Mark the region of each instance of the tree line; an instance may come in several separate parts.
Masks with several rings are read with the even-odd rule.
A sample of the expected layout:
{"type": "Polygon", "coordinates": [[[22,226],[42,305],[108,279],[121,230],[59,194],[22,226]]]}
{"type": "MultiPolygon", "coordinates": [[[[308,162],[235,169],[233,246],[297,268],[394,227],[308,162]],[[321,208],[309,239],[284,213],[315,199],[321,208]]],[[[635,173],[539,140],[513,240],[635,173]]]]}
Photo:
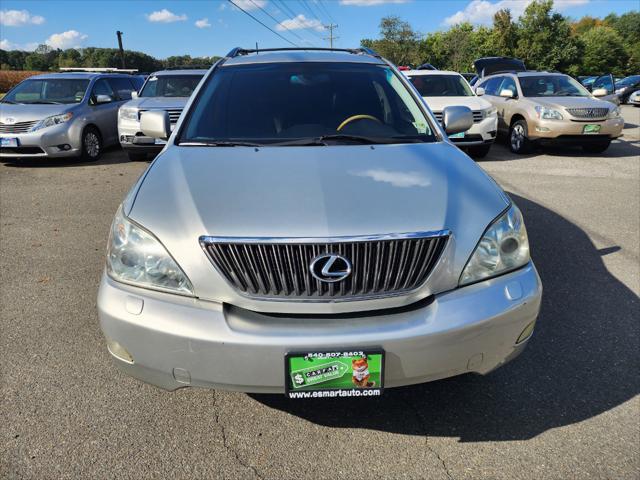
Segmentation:
{"type": "MultiPolygon", "coordinates": [[[[117,68],[121,67],[121,57],[118,49],[89,47],[80,49],[54,49],[46,45],[39,45],[34,52],[15,50],[8,51],[0,50],[0,69],[9,70],[55,71],[63,67],[108,67],[117,68]]],[[[219,57],[192,57],[188,55],[176,56],[171,56],[165,59],[158,59],[141,52],[129,50],[124,51],[126,68],[132,68],[137,69],[141,72],[150,72],[173,67],[211,66],[219,57]]]]}
{"type": "Polygon", "coordinates": [[[553,10],[553,0],[537,0],[528,5],[521,18],[514,19],[509,9],[504,9],[495,13],[492,26],[475,26],[469,23],[456,24],[447,30],[421,35],[407,22],[396,16],[383,17],[380,23],[380,39],[362,39],[361,44],[376,51],[396,64],[417,66],[423,63],[430,63],[439,69],[473,73],[473,62],[476,58],[491,56],[514,56],[523,60],[528,69],[561,71],[575,76],[611,73],[615,75],[640,74],[640,12],[634,11],[621,15],[611,14],[602,19],[586,16],[574,21],[553,10]]]}

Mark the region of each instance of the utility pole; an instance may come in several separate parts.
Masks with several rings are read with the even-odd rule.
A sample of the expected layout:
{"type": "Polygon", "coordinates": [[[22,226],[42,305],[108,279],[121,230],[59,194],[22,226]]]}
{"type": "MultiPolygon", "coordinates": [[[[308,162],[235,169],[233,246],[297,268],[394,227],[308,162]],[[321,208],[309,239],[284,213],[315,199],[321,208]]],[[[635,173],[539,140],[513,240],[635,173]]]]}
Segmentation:
{"type": "Polygon", "coordinates": [[[333,30],[338,28],[338,25],[332,23],[328,25],[324,25],[324,26],[328,31],[329,29],[329,37],[325,37],[324,40],[329,40],[330,44],[330,48],[333,48],[333,43],[334,39],[338,39],[339,37],[338,36],[334,36],[333,30]]]}
{"type": "Polygon", "coordinates": [[[125,66],[125,60],[123,47],[122,40],[122,36],[123,32],[119,31],[116,32],[118,40],[119,50],[121,61],[121,68],[123,69],[127,68],[125,66]]]}

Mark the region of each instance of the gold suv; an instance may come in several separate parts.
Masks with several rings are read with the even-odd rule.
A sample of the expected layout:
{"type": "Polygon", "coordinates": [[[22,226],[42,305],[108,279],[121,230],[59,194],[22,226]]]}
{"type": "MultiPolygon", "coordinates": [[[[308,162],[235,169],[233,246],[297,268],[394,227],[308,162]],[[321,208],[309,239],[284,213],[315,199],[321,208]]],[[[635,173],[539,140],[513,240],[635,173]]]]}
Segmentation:
{"type": "Polygon", "coordinates": [[[526,153],[536,144],[553,144],[580,145],[587,153],[603,153],[609,146],[612,140],[621,135],[624,124],[619,107],[611,103],[598,99],[570,76],[558,73],[523,71],[525,72],[497,73],[483,78],[476,84],[476,93],[491,102],[497,109],[499,132],[508,134],[510,150],[516,153],[526,153]]]}

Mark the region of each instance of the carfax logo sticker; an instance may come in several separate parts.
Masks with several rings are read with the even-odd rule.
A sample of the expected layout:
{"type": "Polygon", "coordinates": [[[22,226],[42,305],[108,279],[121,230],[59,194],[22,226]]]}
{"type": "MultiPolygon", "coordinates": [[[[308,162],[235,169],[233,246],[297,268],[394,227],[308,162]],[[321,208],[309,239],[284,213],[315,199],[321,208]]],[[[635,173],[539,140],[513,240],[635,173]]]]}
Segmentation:
{"type": "Polygon", "coordinates": [[[342,362],[334,361],[321,366],[320,366],[297,370],[291,372],[292,384],[294,388],[299,388],[311,386],[340,378],[351,369],[342,362]]]}

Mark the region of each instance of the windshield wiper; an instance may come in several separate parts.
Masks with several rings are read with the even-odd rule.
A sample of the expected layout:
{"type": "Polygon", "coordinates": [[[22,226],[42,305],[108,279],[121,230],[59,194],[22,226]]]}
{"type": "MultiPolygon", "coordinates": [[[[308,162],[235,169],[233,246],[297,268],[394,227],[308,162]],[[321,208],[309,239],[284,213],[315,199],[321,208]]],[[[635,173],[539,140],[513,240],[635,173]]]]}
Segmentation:
{"type": "Polygon", "coordinates": [[[36,101],[26,102],[26,104],[51,104],[60,105],[63,103],[59,102],[42,100],[38,100],[40,101],[36,101]]]}
{"type": "Polygon", "coordinates": [[[256,147],[262,147],[266,145],[262,144],[240,141],[231,141],[215,140],[210,141],[181,142],[177,145],[184,146],[196,146],[219,147],[233,147],[237,146],[256,147]]]}
{"type": "Polygon", "coordinates": [[[0,101],[0,103],[14,104],[18,104],[18,103],[7,99],[7,100],[4,99],[0,101]]]}
{"type": "Polygon", "coordinates": [[[356,135],[342,134],[329,134],[316,137],[296,139],[294,140],[279,142],[268,144],[274,146],[329,146],[331,141],[341,141],[341,140],[363,144],[387,144],[398,143],[399,139],[406,138],[401,136],[393,137],[373,137],[356,135]]]}

